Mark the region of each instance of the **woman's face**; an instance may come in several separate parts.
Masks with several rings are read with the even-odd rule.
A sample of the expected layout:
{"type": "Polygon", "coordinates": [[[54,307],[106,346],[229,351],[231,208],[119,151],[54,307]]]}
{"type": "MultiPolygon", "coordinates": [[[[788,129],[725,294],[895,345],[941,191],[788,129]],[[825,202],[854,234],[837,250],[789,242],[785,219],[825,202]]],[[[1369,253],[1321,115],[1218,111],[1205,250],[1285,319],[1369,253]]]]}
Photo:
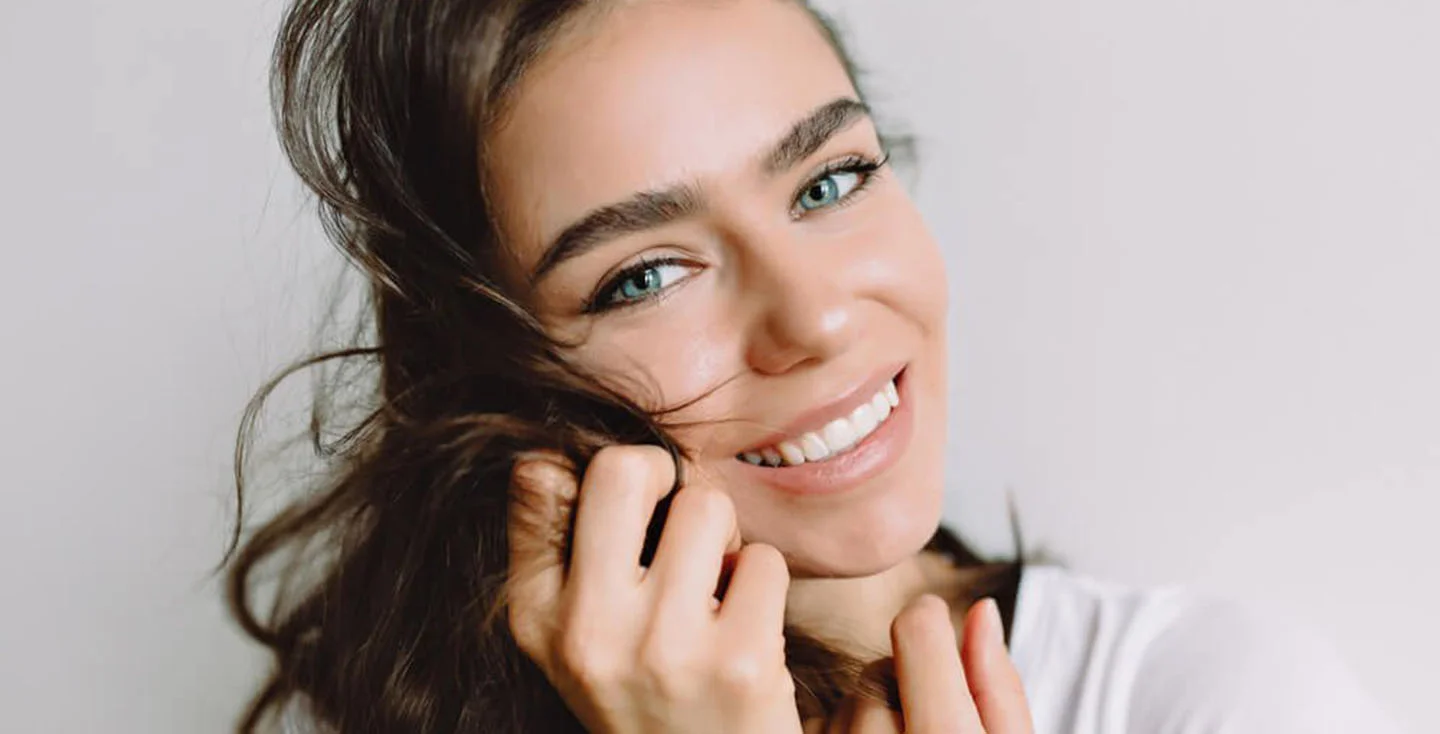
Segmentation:
{"type": "Polygon", "coordinates": [[[664,418],[696,459],[689,477],[721,488],[733,498],[745,541],[771,543],[786,555],[796,576],[859,576],[887,570],[917,551],[934,531],[940,512],[944,437],[946,281],[938,249],[901,184],[883,160],[876,130],[835,52],[802,6],[781,0],[643,1],[610,4],[585,16],[528,72],[505,124],[487,141],[489,193],[533,305],[556,336],[579,343],[572,356],[654,411],[685,406],[664,418]]]}

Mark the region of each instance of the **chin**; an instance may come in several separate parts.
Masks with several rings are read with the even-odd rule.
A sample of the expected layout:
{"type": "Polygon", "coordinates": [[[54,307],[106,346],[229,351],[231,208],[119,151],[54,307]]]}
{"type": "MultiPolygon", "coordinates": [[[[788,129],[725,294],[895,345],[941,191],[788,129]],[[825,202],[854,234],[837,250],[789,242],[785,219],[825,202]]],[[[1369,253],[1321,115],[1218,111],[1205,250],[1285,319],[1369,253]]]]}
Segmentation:
{"type": "Polygon", "coordinates": [[[933,536],[940,522],[943,496],[937,483],[909,484],[917,490],[888,492],[858,505],[844,508],[828,517],[813,517],[806,522],[797,517],[792,525],[775,533],[756,532],[747,537],[776,546],[786,556],[793,578],[859,578],[883,573],[912,558],[921,551],[933,536]]]}
{"type": "MultiPolygon", "coordinates": [[[[942,515],[944,476],[944,425],[942,403],[930,397],[944,392],[936,387],[939,377],[919,371],[915,384],[901,387],[902,394],[909,393],[907,423],[889,440],[906,444],[900,460],[866,482],[834,494],[794,494],[778,491],[762,482],[737,482],[732,485],[743,537],[749,542],[763,542],[773,545],[785,555],[793,578],[857,578],[883,573],[916,556],[934,536],[942,515]]],[[[746,478],[757,475],[746,466],[746,478]]]]}

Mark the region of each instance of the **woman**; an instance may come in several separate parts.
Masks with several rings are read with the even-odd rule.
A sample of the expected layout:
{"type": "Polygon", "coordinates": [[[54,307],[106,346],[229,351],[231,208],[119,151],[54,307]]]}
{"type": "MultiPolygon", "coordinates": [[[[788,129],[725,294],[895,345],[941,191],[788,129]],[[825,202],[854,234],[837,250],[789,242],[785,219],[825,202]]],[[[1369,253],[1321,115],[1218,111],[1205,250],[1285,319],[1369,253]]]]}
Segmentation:
{"type": "MultiPolygon", "coordinates": [[[[1050,569],[981,561],[938,525],[943,485],[946,284],[939,250],[899,181],[841,43],[820,16],[799,0],[570,0],[298,0],[282,27],[274,79],[282,139],[298,172],[319,196],[331,235],[369,279],[374,343],[307,361],[363,360],[375,368],[374,409],[327,450],[335,463],[329,484],[257,530],[238,551],[229,590],[244,628],[274,652],[277,666],[240,728],[254,732],[278,714],[306,731],[381,732],[618,731],[1077,732],[1381,730],[1379,717],[1319,645],[1175,590],[1130,592],[1050,569]],[[250,594],[257,567],[288,560],[272,613],[261,619],[250,594]]],[[[316,437],[326,430],[327,398],[317,402],[316,437]]]]}

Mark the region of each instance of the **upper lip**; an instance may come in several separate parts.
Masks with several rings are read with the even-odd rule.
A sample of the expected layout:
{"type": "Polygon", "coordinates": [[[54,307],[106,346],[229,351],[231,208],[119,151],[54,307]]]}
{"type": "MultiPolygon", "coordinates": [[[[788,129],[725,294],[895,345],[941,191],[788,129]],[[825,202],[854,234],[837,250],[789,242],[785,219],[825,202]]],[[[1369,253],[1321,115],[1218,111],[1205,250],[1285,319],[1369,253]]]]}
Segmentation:
{"type": "Polygon", "coordinates": [[[839,418],[847,418],[862,404],[869,402],[891,380],[896,378],[904,369],[905,364],[897,363],[885,367],[864,380],[843,391],[840,397],[822,406],[807,410],[782,427],[781,431],[767,437],[761,442],[752,445],[746,452],[752,452],[771,447],[785,440],[792,439],[813,431],[817,432],[829,423],[839,418]]]}

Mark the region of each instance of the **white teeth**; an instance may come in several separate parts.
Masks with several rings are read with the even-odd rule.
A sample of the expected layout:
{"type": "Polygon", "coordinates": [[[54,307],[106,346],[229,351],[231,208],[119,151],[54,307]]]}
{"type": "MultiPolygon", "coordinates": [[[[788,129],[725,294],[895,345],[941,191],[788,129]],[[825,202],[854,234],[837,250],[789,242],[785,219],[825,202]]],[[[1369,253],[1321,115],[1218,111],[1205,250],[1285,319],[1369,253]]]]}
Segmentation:
{"type": "Polygon", "coordinates": [[[855,409],[849,419],[854,428],[856,440],[867,435],[872,432],[879,422],[875,412],[869,403],[865,403],[855,409]]]}
{"type": "Polygon", "coordinates": [[[832,421],[824,427],[820,435],[829,449],[831,453],[839,453],[855,443],[858,432],[846,417],[832,421]]]}
{"type": "Polygon", "coordinates": [[[808,432],[796,438],[780,442],[774,446],[741,454],[738,458],[753,465],[775,467],[788,465],[793,466],[809,462],[819,462],[846,451],[866,438],[885,421],[899,404],[899,393],[892,379],[869,402],[859,405],[849,416],[831,421],[818,432],[808,432]]]}
{"type": "Polygon", "coordinates": [[[814,433],[806,433],[801,438],[801,447],[803,450],[806,461],[813,462],[818,462],[828,457],[832,453],[822,438],[814,433]]]}
{"type": "Polygon", "coordinates": [[[782,441],[776,448],[784,461],[785,464],[792,465],[799,465],[805,462],[805,455],[800,446],[791,441],[782,441]]]}
{"type": "Polygon", "coordinates": [[[870,404],[876,414],[878,420],[882,422],[888,417],[892,410],[892,406],[886,397],[882,394],[877,394],[870,404]]]}

